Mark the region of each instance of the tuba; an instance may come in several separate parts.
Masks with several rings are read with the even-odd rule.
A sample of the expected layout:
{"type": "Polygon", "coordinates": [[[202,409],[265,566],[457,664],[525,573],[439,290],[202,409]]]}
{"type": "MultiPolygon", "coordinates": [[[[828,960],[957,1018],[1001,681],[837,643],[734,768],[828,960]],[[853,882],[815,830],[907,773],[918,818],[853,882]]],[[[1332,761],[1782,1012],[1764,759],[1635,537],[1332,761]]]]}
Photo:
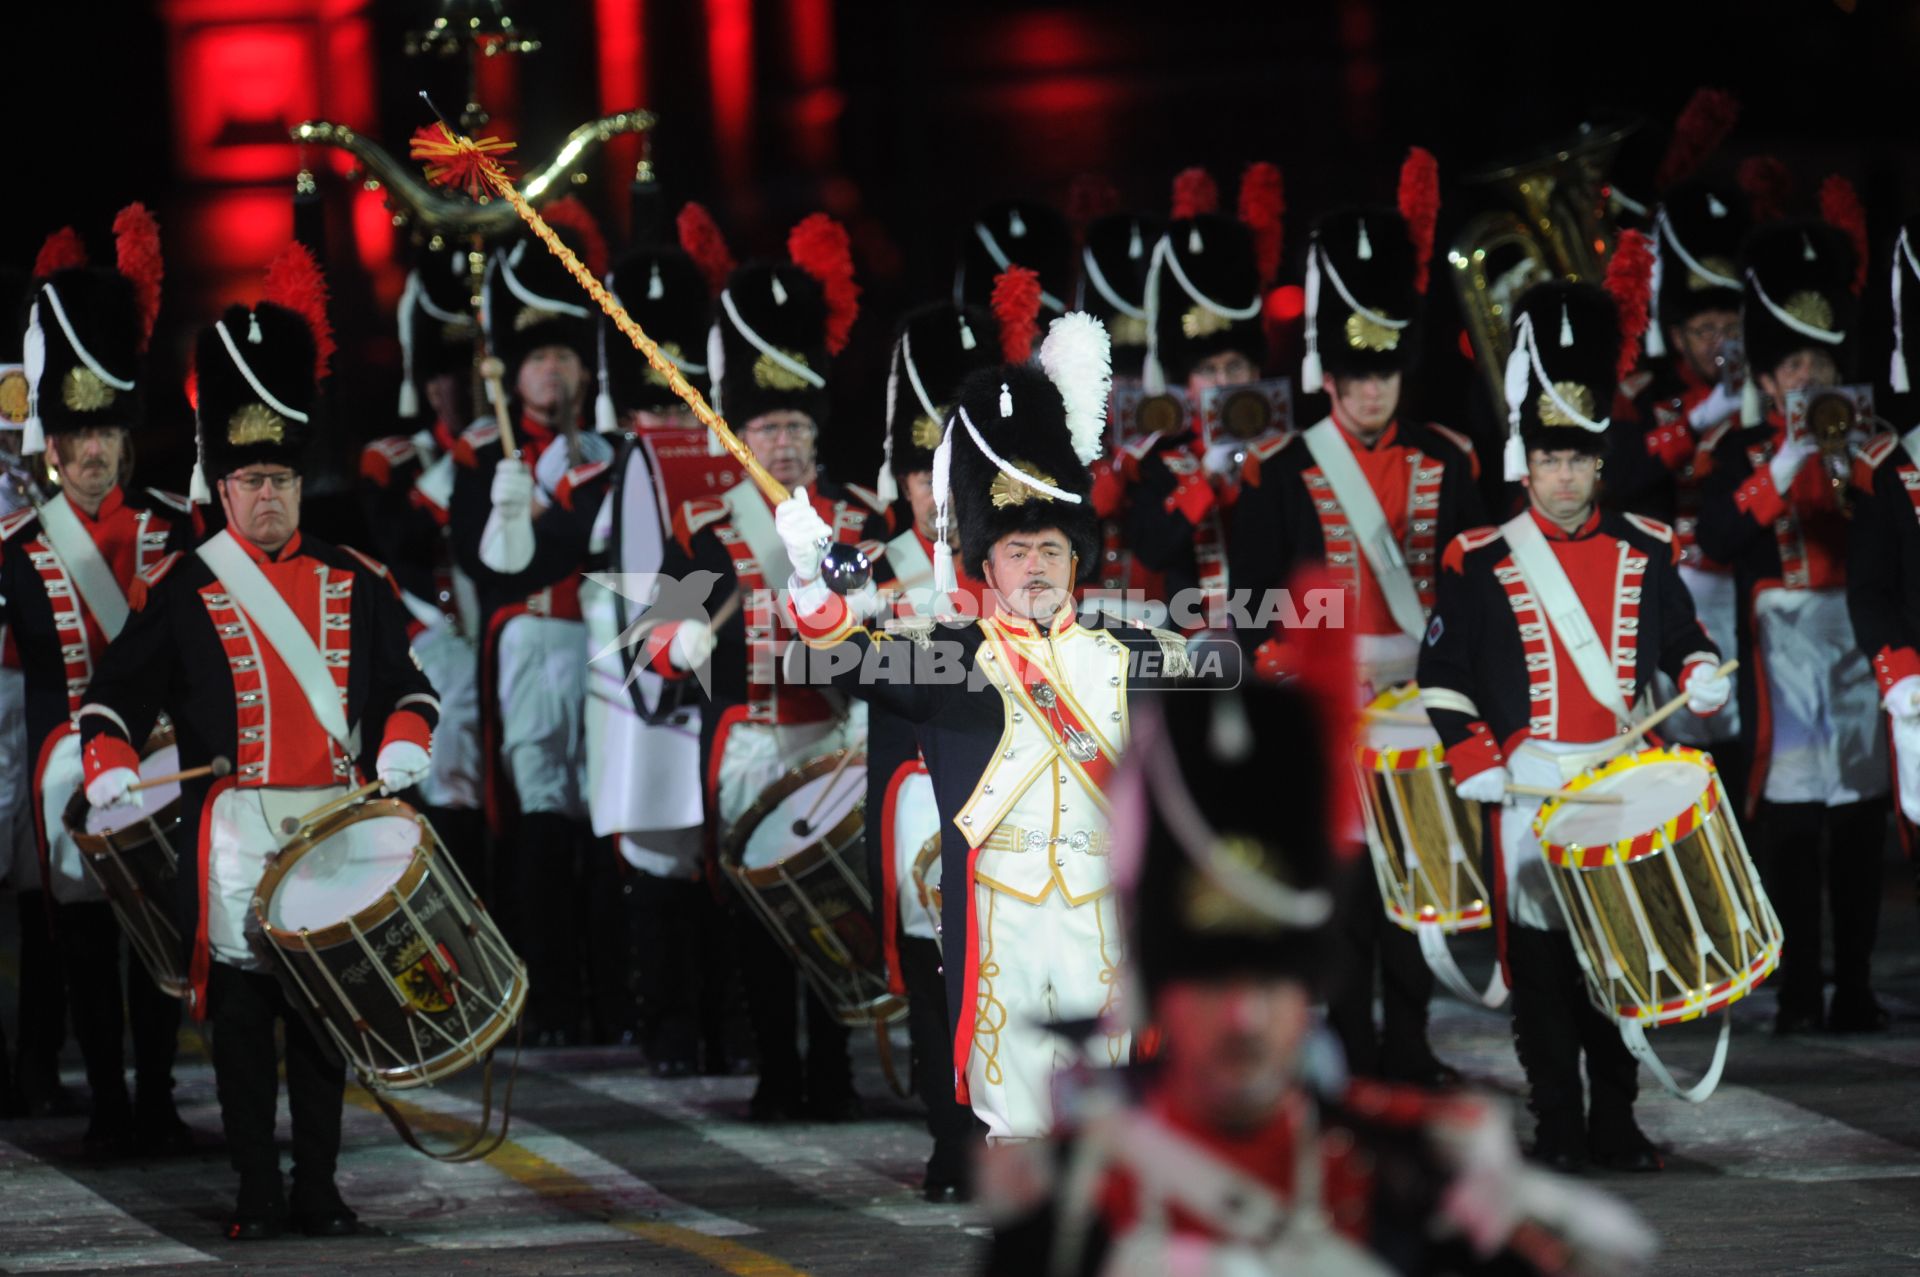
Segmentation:
{"type": "Polygon", "coordinates": [[[1622,142],[1639,126],[1636,121],[1585,126],[1543,154],[1478,170],[1464,179],[1468,185],[1493,188],[1506,206],[1477,214],[1456,235],[1447,252],[1466,330],[1497,412],[1504,413],[1504,371],[1510,348],[1510,318],[1519,299],[1534,284],[1553,279],[1600,281],[1616,232],[1608,211],[1608,175],[1622,142]]]}

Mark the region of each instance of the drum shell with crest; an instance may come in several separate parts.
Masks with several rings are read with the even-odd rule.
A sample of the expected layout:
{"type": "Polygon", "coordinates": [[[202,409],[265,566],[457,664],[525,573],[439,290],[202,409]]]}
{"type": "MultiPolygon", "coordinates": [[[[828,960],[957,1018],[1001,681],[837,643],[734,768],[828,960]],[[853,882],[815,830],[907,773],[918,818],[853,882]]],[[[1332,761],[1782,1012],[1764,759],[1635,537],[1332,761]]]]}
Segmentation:
{"type": "MultiPolygon", "coordinates": [[[[183,816],[179,781],[165,781],[143,790],[141,803],[101,809],[89,805],[83,788],[72,793],[63,819],[89,877],[102,890],[134,952],[162,992],[173,997],[184,997],[190,987],[174,911],[179,849],[175,844],[183,816]]],[[[172,776],[181,769],[172,727],[162,720],[145,743],[139,768],[143,782],[172,776]]]]}
{"type": "Polygon", "coordinates": [[[1542,807],[1533,825],[1595,1006],[1611,1019],[1653,1027],[1691,1020],[1723,1009],[1756,989],[1778,963],[1782,940],[1780,924],[1760,882],[1710,755],[1679,745],[1626,753],[1581,773],[1566,788],[1585,795],[1619,796],[1619,803],[1551,800],[1542,807]]]}
{"type": "Polygon", "coordinates": [[[889,992],[865,851],[865,756],[840,750],[817,757],[783,775],[734,823],[721,849],[721,866],[756,914],[796,962],[816,992],[844,1025],[854,1026],[889,1021],[904,1013],[905,1003],[889,992]]]}
{"type": "Polygon", "coordinates": [[[518,1020],[529,988],[524,963],[507,945],[430,824],[409,805],[397,799],[379,799],[315,814],[271,860],[254,896],[253,909],[294,1002],[311,1013],[369,1086],[402,1089],[437,1082],[482,1061],[518,1020]]]}
{"type": "Polygon", "coordinates": [[[1424,922],[1436,924],[1443,935],[1484,929],[1493,926],[1492,897],[1481,874],[1482,818],[1479,804],[1466,802],[1457,795],[1438,735],[1428,723],[1415,686],[1408,684],[1385,691],[1371,702],[1354,752],[1369,848],[1387,917],[1409,932],[1424,922]]]}

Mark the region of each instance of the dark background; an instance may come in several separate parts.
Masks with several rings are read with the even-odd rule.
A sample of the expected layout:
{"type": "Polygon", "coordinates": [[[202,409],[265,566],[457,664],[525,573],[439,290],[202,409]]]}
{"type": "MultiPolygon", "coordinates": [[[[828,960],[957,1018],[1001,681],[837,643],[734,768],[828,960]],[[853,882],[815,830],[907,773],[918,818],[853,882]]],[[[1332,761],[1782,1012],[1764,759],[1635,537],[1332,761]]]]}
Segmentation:
{"type": "MultiPolygon", "coordinates": [[[[1103,174],[1131,206],[1164,210],[1172,174],[1190,164],[1212,168],[1229,209],[1240,168],[1266,158],[1284,169],[1288,207],[1284,282],[1298,282],[1300,253],[1315,213],[1341,201],[1390,199],[1405,148],[1423,144],[1439,156],[1446,193],[1440,241],[1472,208],[1456,180],[1475,164],[1528,149],[1586,119],[1635,114],[1648,122],[1619,161],[1621,187],[1643,197],[1675,114],[1699,85],[1730,89],[1742,103],[1740,124],[1710,172],[1767,152],[1792,166],[1808,206],[1826,173],[1851,177],[1866,203],[1875,250],[1868,294],[1883,294],[1887,244],[1920,193],[1912,87],[1920,67],[1920,5],[1802,0],[1590,5],[1574,3],[1195,3],[822,0],[509,0],[508,9],[545,47],[490,73],[488,106],[536,162],[577,122],[635,104],[658,112],[653,156],[670,210],[689,197],[710,204],[739,258],[782,251],[786,227],[819,207],[849,224],[865,294],[852,345],[835,368],[836,413],[822,450],[842,475],[868,481],[877,458],[885,360],[895,314],[949,286],[955,243],[977,205],[1015,193],[1064,202],[1076,174],[1103,174]],[[600,49],[637,50],[621,74],[642,100],[612,102],[600,49]]],[[[400,0],[164,0],[145,4],[12,5],[7,31],[18,81],[35,87],[14,99],[4,247],[23,266],[49,230],[72,222],[108,260],[112,211],[139,198],[160,213],[170,266],[156,355],[144,481],[183,488],[192,432],[180,385],[191,334],[223,301],[249,297],[267,257],[291,232],[295,147],[257,148],[247,177],[211,177],[175,138],[195,103],[224,95],[224,77],[196,77],[183,50],[196,38],[242,54],[262,30],[312,43],[285,107],[255,131],[333,109],[396,152],[425,117],[414,93],[425,86],[450,111],[464,98],[459,63],[406,58],[401,43],[434,6],[400,0]]],[[[405,266],[407,236],[321,156],[328,267],[342,340],[331,391],[336,455],[389,428],[398,363],[389,310],[405,266]]],[[[1475,426],[1471,369],[1457,351],[1451,300],[1439,286],[1417,407],[1440,420],[1475,426]]],[[[634,149],[628,142],[593,163],[582,193],[620,244],[634,149]]],[[[1884,367],[1884,296],[1871,301],[1863,367],[1884,367]]]]}

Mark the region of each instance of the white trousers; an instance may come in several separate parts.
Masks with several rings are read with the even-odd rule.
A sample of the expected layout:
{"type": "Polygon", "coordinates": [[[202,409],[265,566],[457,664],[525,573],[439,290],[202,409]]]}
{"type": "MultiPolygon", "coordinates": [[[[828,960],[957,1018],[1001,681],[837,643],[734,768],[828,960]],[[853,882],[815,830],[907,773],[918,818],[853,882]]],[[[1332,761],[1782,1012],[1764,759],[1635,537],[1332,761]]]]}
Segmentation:
{"type": "MultiPolygon", "coordinates": [[[[105,894],[84,868],[83,856],[65,825],[66,807],[83,782],[83,766],[79,731],[66,732],[47,753],[39,794],[48,846],[48,874],[45,886],[60,904],[104,901],[105,894]]],[[[37,849],[29,842],[25,854],[37,857],[37,849]]]]}
{"type": "Polygon", "coordinates": [[[521,812],[554,813],[582,821],[588,816],[583,787],[586,772],[583,723],[586,665],[584,626],[580,621],[521,615],[506,623],[498,639],[499,706],[502,717],[502,752],[521,812]]]}
{"type": "MultiPolygon", "coordinates": [[[[1087,1019],[1111,1012],[1118,1003],[1123,941],[1111,894],[1076,907],[1067,905],[1056,886],[1038,906],[976,884],[979,965],[975,996],[975,1028],[966,1073],[972,1107],[994,1141],[1045,1138],[1053,1126],[1052,1082],[1055,1071],[1073,1061],[1069,1042],[1044,1027],[1054,1021],[1087,1019]]],[[[1101,1068],[1127,1062],[1131,1035],[1097,1033],[1085,1042],[1085,1061],[1101,1068]]]]}
{"type": "Polygon", "coordinates": [[[30,779],[35,760],[29,757],[24,705],[24,675],[17,669],[0,668],[0,881],[21,888],[37,885],[37,855],[33,839],[32,810],[29,804],[30,779]]]}
{"type": "Polygon", "coordinates": [[[433,733],[429,772],[420,785],[421,796],[430,807],[475,810],[481,806],[482,762],[477,673],[478,656],[473,642],[444,620],[416,635],[411,646],[439,701],[438,721],[433,733]]]}
{"type": "Polygon", "coordinates": [[[290,818],[296,822],[347,792],[346,786],[306,788],[231,787],[219,793],[208,812],[208,879],[205,898],[209,944],[214,959],[249,971],[271,970],[265,956],[268,948],[251,905],[270,856],[290,840],[284,822],[290,818]]]}

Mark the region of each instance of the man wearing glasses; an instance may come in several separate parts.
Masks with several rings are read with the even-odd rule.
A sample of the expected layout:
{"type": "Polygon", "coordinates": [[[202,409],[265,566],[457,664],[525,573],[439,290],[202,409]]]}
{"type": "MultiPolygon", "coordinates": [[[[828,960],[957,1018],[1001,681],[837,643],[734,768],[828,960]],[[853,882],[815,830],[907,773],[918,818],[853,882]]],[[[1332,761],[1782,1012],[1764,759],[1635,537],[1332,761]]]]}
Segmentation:
{"type": "Polygon", "coordinates": [[[267,954],[250,904],[269,858],[284,844],[287,827],[359,783],[366,756],[389,793],[413,786],[426,774],[439,702],[408,648],[407,617],[387,569],[356,551],[324,543],[300,531],[301,475],[323,358],[324,315],[265,302],[231,306],[196,344],[200,465],[226,516],[226,527],[189,554],[173,553],[142,573],[129,593],[127,626],[101,657],[79,714],[87,799],[99,809],[141,804],[138,747],[163,712],[172,722],[183,769],[229,759],[230,774],[183,781],[176,925],[186,941],[187,1003],[196,1019],[211,1022],[215,1078],[228,1154],[240,1187],[225,1234],[236,1241],[271,1237],[290,1223],[317,1237],[351,1234],[357,1222],[333,1183],[341,1136],[344,1062],[286,999],[267,954]],[[275,1030],[283,1033],[293,1156],[292,1195],[285,1193],[274,1136],[280,1059],[275,1030]]]}
{"type": "Polygon", "coordinates": [[[1638,1068],[1611,1021],[1592,1007],[1543,858],[1529,832],[1540,802],[1508,793],[1509,784],[1555,788],[1614,751],[1613,739],[1630,727],[1630,709],[1662,670],[1689,694],[1689,708],[1704,717],[1725,704],[1733,688],[1675,570],[1680,551],[1670,527],[1647,518],[1599,511],[1596,500],[1621,348],[1621,326],[1613,299],[1592,285],[1539,284],[1523,298],[1515,323],[1507,476],[1525,488],[1529,507],[1503,525],[1463,532],[1447,547],[1418,669],[1421,695],[1462,798],[1492,805],[1490,834],[1505,907],[1497,921],[1512,1000],[1515,1038],[1537,1124],[1536,1157],[1557,1169],[1658,1170],[1662,1158],[1633,1121],[1638,1068]],[[1585,1098],[1579,1063],[1584,1052],[1592,1096],[1585,1098]]]}
{"type": "MultiPolygon", "coordinates": [[[[704,608],[708,616],[726,613],[718,626],[701,616],[665,620],[651,632],[646,653],[655,672],[674,680],[697,674],[708,702],[701,719],[709,847],[717,849],[746,810],[786,771],[839,748],[864,748],[864,729],[836,692],[786,682],[781,658],[795,633],[776,606],[774,595],[795,569],[816,575],[824,548],[809,543],[807,564],[792,562],[775,525],[774,511],[755,483],[741,482],[720,496],[687,500],[677,510],[661,572],[678,582],[704,571],[718,578],[704,608]]],[[[757,262],[734,270],[722,295],[715,327],[714,404],[772,476],[811,506],[834,540],[867,543],[872,554],[887,534],[884,516],[862,493],[821,477],[815,448],[828,408],[826,371],[852,320],[804,264],[757,262]]],[[[807,1054],[803,1065],[797,1043],[796,966],[757,918],[736,912],[735,938],[758,1052],[760,1079],[748,1114],[755,1121],[851,1119],[860,1113],[847,1054],[847,1033],[815,991],[807,991],[807,1054]]]]}

